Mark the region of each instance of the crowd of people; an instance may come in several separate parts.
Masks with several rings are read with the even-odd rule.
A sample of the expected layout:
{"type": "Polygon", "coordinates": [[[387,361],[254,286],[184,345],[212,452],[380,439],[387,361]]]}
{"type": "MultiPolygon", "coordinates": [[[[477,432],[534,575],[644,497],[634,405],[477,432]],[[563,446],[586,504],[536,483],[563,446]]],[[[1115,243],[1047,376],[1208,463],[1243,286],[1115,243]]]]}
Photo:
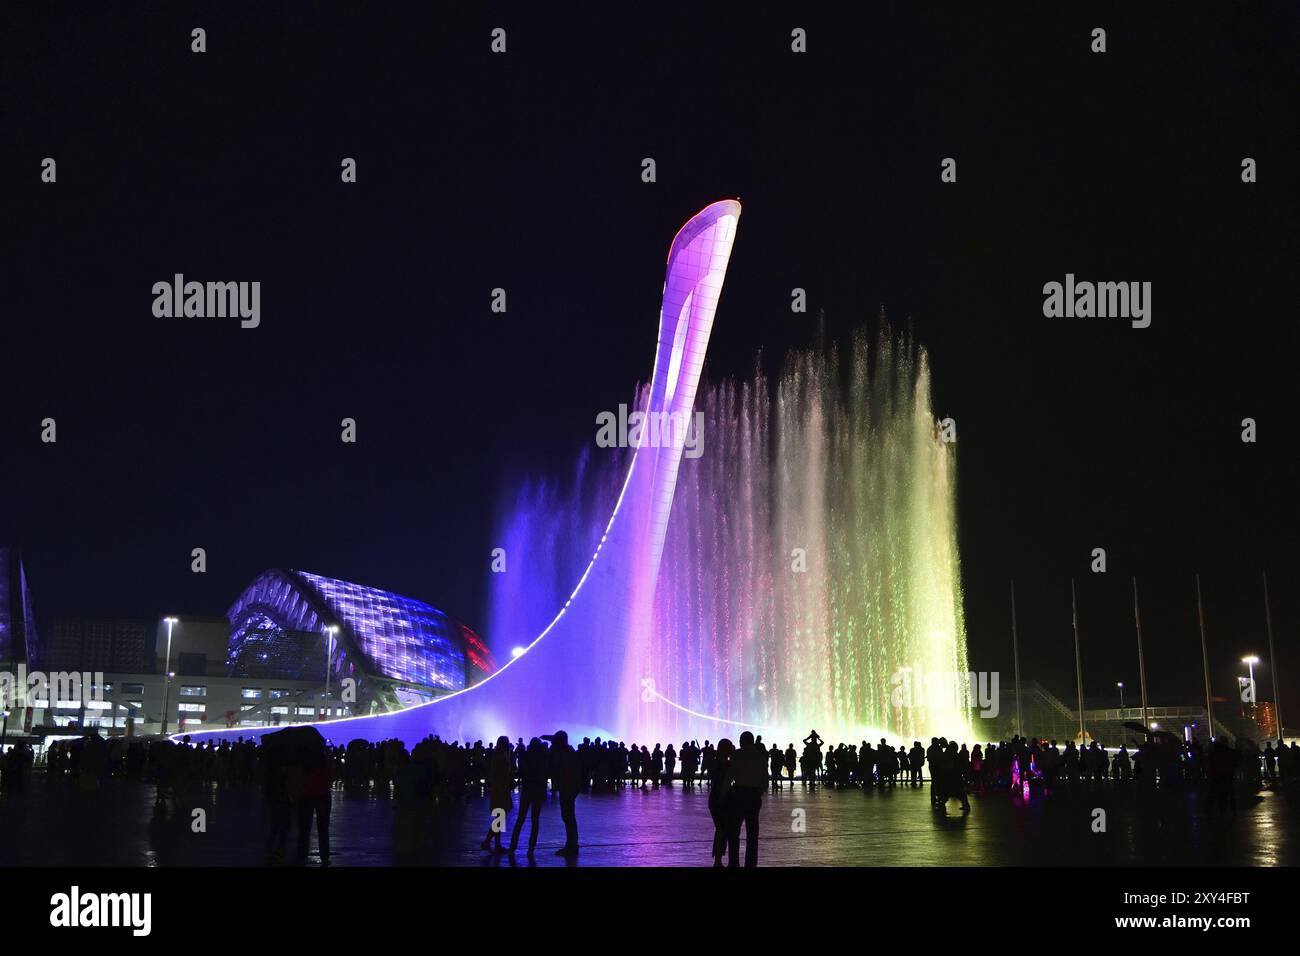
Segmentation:
{"type": "Polygon", "coordinates": [[[0,756],[0,788],[11,791],[25,788],[35,762],[35,752],[33,747],[26,743],[20,743],[6,749],[0,756]]]}
{"type": "MultiPolygon", "coordinates": [[[[294,750],[257,744],[253,739],[200,743],[103,738],[93,733],[51,744],[44,758],[46,778],[91,792],[112,777],[152,782],[158,813],[189,811],[198,786],[258,785],[267,808],[267,858],[272,862],[285,861],[289,830],[297,814],[297,860],[306,860],[313,822],[322,863],[328,863],[330,801],[333,790],[372,792],[391,798],[395,814],[397,853],[411,852],[420,839],[423,816],[430,807],[478,794],[486,794],[490,813],[481,849],[496,853],[517,853],[525,823],[530,824],[525,853],[535,855],[542,812],[552,794],[558,801],[566,839],[558,854],[570,858],[580,853],[576,804],[579,795],[674,787],[708,790],[707,807],[715,828],[711,851],[714,866],[740,866],[740,834],[745,831],[744,866],[757,864],[759,817],[764,793],[785,787],[862,789],[930,786],[931,806],[943,811],[953,799],[968,813],[971,793],[1009,792],[1020,795],[1105,786],[1204,787],[1208,813],[1235,812],[1238,787],[1294,786],[1300,769],[1300,747],[1269,742],[1261,751],[1251,740],[1216,740],[1209,746],[1160,733],[1110,752],[1093,740],[1087,746],[1023,737],[971,747],[942,737],[898,747],[888,742],[828,745],[814,730],[798,744],[769,744],[747,730],[733,741],[639,744],[586,738],[573,747],[564,731],[512,742],[504,735],[491,745],[425,738],[409,749],[399,740],[328,745],[315,730],[303,727],[294,750]]],[[[0,761],[0,786],[7,790],[22,788],[31,775],[33,750],[22,744],[9,749],[0,761]]]]}

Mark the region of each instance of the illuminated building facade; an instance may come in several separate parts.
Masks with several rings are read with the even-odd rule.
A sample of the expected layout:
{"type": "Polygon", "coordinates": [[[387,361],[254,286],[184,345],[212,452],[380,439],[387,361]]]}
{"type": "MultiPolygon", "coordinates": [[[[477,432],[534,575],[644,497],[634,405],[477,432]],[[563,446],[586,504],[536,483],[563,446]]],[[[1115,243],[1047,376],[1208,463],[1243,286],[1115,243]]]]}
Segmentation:
{"type": "Polygon", "coordinates": [[[325,680],[327,645],[330,683],[339,689],[347,679],[355,682],[357,697],[353,711],[384,711],[432,699],[470,686],[495,670],[490,653],[475,631],[425,603],[383,590],[302,571],[271,569],[258,576],[237,599],[227,614],[231,627],[227,666],[231,677],[325,680]]]}

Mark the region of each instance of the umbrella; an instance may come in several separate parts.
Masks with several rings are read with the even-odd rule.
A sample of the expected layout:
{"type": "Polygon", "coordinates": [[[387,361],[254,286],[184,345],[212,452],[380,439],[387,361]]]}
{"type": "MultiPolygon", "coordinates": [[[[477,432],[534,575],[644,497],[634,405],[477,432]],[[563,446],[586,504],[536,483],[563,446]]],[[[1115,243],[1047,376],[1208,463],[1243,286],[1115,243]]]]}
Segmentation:
{"type": "Polygon", "coordinates": [[[269,756],[274,757],[286,765],[294,764],[309,766],[319,762],[326,755],[326,743],[323,737],[315,727],[310,725],[296,725],[262,736],[262,746],[269,756]]]}

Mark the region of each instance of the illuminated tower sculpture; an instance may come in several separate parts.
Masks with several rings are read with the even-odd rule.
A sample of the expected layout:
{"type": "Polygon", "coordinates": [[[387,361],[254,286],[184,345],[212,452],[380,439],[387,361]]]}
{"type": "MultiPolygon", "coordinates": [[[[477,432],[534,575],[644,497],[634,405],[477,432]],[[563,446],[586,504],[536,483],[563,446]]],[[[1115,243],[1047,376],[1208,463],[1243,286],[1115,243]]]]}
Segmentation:
{"type": "Polygon", "coordinates": [[[690,417],[741,208],[733,199],[708,205],[684,225],[670,245],[654,366],[635,450],[613,512],[591,560],[565,604],[541,634],[521,654],[475,688],[392,718],[403,722],[402,738],[410,737],[406,722],[431,730],[463,740],[564,729],[573,734],[627,739],[650,726],[646,709],[664,705],[654,697],[650,640],[655,586],[683,448],[683,428],[690,417]]]}
{"type": "MultiPolygon", "coordinates": [[[[491,740],[502,734],[517,737],[563,729],[573,736],[601,736],[627,740],[654,723],[652,708],[664,706],[654,694],[650,636],[655,586],[685,438],[681,428],[690,420],[704,357],[741,210],[738,201],[724,200],[708,205],[682,227],[670,246],[653,374],[641,414],[645,417],[619,497],[592,558],[554,619],[513,659],[478,684],[428,703],[389,713],[319,724],[336,745],[354,738],[401,738],[409,745],[430,734],[463,741],[491,740]]],[[[258,736],[257,729],[239,728],[243,736],[258,736]]],[[[707,448],[708,436],[692,436],[707,448]]],[[[211,736],[234,736],[231,730],[211,736]]]]}

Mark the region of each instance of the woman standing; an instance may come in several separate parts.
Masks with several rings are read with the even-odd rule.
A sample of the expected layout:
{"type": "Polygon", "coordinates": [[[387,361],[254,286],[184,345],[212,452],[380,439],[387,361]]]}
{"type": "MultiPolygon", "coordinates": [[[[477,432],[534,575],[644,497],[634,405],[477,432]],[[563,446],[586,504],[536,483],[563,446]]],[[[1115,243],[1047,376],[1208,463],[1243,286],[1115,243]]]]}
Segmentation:
{"type": "Polygon", "coordinates": [[[512,834],[509,849],[512,854],[516,851],[526,816],[531,816],[531,826],[528,844],[528,859],[533,859],[538,836],[540,810],[546,802],[548,773],[548,750],[539,738],[533,737],[519,761],[521,803],[512,834]]]}
{"type": "Polygon", "coordinates": [[[492,849],[496,853],[503,852],[501,837],[507,815],[512,808],[511,792],[513,787],[513,757],[510,742],[505,735],[499,737],[488,759],[486,776],[490,800],[491,815],[486,836],[480,847],[485,850],[492,849]]]}
{"type": "Polygon", "coordinates": [[[712,847],[713,867],[722,867],[722,855],[728,844],[727,833],[728,824],[727,801],[729,786],[729,772],[734,746],[729,739],[723,738],[718,743],[709,770],[709,786],[708,807],[715,829],[712,847]]]}

